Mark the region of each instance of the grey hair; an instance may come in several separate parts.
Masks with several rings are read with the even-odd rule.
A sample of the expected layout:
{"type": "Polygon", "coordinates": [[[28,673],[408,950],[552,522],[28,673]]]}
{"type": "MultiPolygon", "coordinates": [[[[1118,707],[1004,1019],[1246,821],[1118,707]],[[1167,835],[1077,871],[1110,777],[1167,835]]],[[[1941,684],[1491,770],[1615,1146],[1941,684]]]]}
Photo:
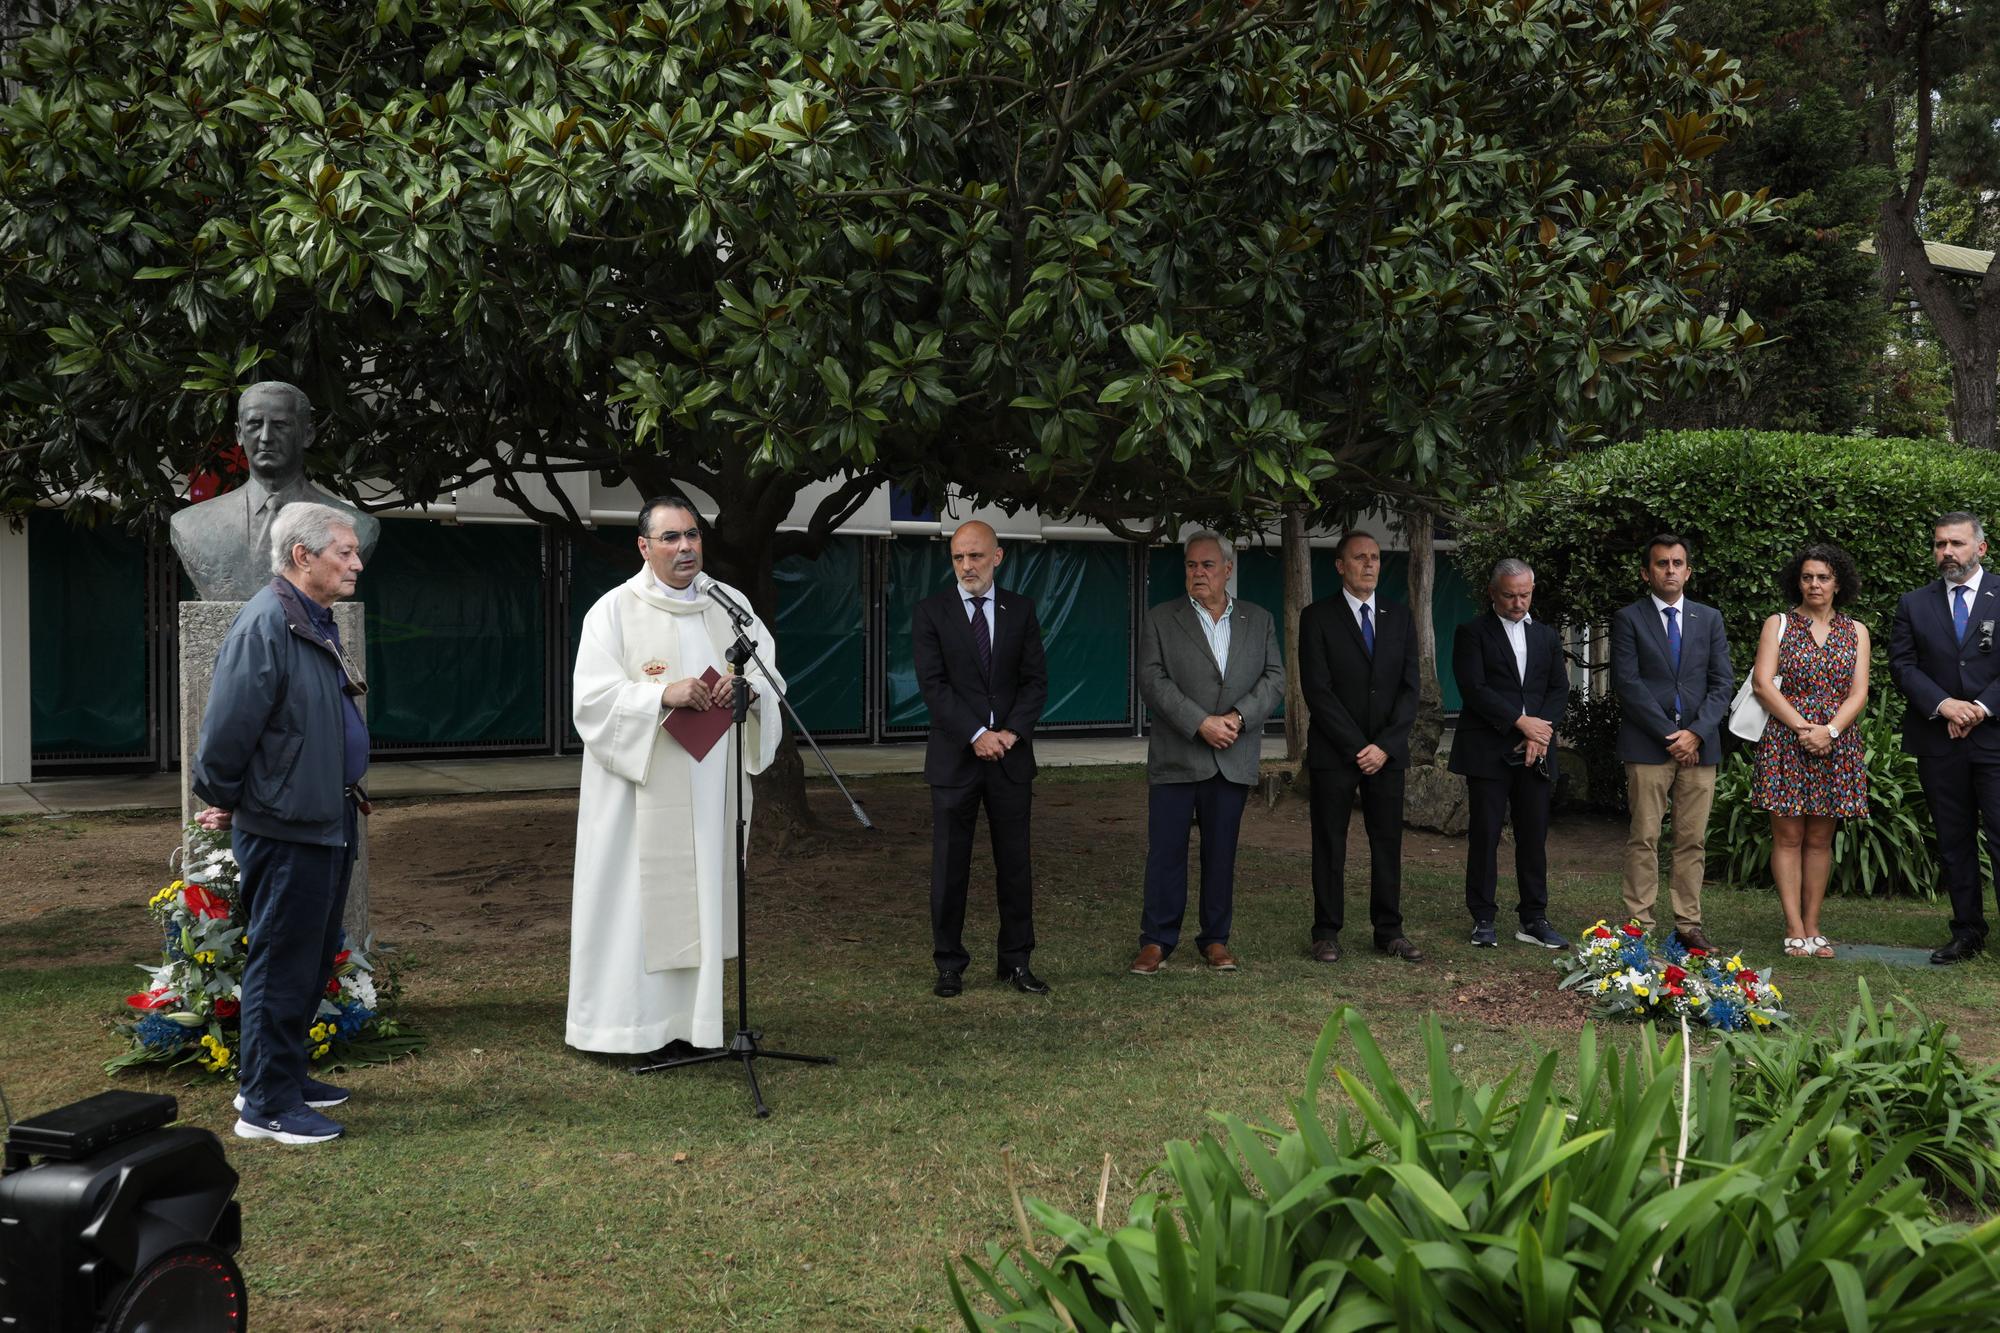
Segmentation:
{"type": "Polygon", "coordinates": [[[1933,524],[1933,530],[1947,526],[1968,525],[1972,526],[1974,541],[1983,543],[1987,540],[1982,520],[1975,514],[1964,511],[1954,511],[1940,515],[1933,524]]]}
{"type": "Polygon", "coordinates": [[[1500,560],[1494,565],[1489,581],[1489,588],[1497,587],[1502,580],[1521,576],[1534,577],[1534,569],[1526,562],[1518,558],[1508,557],[1500,560]]]}
{"type": "Polygon", "coordinates": [[[270,527],[272,573],[283,576],[292,568],[291,553],[294,546],[303,544],[312,554],[319,554],[332,544],[334,529],[345,529],[352,533],[355,525],[354,516],[338,508],[313,502],[301,501],[283,505],[270,527]]]}
{"type": "Polygon", "coordinates": [[[1235,549],[1231,542],[1214,531],[1203,529],[1189,536],[1183,543],[1184,552],[1189,551],[1196,543],[1211,542],[1217,545],[1224,563],[1234,564],[1235,549]]]}
{"type": "Polygon", "coordinates": [[[290,399],[292,405],[305,426],[310,427],[313,416],[313,405],[305,392],[289,382],[274,380],[256,382],[243,390],[238,399],[238,410],[240,414],[242,402],[253,393],[261,392],[282,394],[290,399]]]}

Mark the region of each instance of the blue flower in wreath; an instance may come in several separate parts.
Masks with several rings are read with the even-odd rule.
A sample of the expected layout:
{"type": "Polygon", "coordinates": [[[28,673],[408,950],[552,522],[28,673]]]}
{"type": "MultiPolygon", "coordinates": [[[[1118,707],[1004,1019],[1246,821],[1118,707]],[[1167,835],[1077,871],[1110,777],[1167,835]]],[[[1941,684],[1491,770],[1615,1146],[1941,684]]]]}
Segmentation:
{"type": "Polygon", "coordinates": [[[181,927],[171,919],[163,923],[163,949],[168,961],[185,961],[187,956],[180,946],[181,927]]]}
{"type": "Polygon", "coordinates": [[[1628,967],[1644,971],[1650,961],[1650,954],[1647,941],[1644,937],[1632,937],[1628,936],[1620,946],[1619,952],[1622,962],[1628,967]]]}
{"type": "Polygon", "coordinates": [[[375,1012],[355,1001],[341,1007],[334,1020],[337,1033],[341,1039],[350,1040],[359,1034],[376,1016],[375,1012]]]}
{"type": "Polygon", "coordinates": [[[194,1030],[183,1026],[158,1013],[149,1013],[138,1021],[133,1030],[136,1038],[146,1047],[157,1050],[174,1050],[193,1041],[194,1030]]]}
{"type": "Polygon", "coordinates": [[[1706,1019],[1710,1026],[1722,1031],[1736,1031],[1747,1025],[1744,1009],[1734,1001],[1725,997],[1717,996],[1712,998],[1707,1010],[1706,1019]]]}

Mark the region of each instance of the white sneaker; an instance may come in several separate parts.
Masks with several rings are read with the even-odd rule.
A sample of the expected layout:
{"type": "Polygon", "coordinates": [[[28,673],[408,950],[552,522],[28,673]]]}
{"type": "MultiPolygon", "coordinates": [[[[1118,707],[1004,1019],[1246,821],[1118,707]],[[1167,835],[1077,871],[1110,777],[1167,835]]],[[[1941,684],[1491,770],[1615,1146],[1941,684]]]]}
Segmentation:
{"type": "Polygon", "coordinates": [[[254,1121],[240,1117],[234,1127],[234,1133],[238,1138],[274,1140],[281,1143],[299,1145],[325,1142],[340,1137],[344,1132],[343,1127],[317,1111],[303,1106],[275,1117],[261,1117],[254,1121]]]}

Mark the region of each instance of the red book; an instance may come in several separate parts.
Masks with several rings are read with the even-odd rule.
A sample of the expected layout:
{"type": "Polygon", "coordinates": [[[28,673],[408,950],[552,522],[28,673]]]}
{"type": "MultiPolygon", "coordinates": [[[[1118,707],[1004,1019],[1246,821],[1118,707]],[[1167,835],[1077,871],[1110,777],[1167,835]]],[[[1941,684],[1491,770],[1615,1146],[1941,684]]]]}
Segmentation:
{"type": "MultiPolygon", "coordinates": [[[[668,711],[661,725],[679,744],[697,760],[703,759],[721,737],[729,730],[734,721],[733,709],[725,706],[706,709],[675,708],[668,711]]],[[[706,684],[712,685],[722,678],[712,666],[699,677],[706,684]]]]}

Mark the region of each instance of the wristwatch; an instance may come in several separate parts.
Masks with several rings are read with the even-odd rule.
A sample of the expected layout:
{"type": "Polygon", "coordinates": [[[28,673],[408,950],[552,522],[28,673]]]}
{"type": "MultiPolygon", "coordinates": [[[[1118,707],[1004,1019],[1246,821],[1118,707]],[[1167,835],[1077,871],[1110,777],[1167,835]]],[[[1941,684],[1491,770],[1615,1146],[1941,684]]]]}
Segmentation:
{"type": "Polygon", "coordinates": [[[1840,734],[1839,729],[1829,721],[1827,728],[1830,740],[1837,740],[1840,734]]]}

